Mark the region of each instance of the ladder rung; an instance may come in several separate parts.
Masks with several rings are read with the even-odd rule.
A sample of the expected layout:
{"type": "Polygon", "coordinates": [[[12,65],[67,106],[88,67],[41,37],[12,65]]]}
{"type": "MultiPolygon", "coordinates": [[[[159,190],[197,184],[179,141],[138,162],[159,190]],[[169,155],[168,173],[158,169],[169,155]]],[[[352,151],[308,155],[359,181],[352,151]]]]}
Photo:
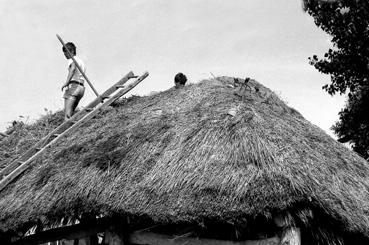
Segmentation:
{"type": "Polygon", "coordinates": [[[93,111],[94,108],[85,108],[85,112],[86,111],[88,112],[93,111]]]}
{"type": "Polygon", "coordinates": [[[134,76],[130,76],[129,78],[138,78],[140,76],[132,75],[134,76]]]}
{"type": "Polygon", "coordinates": [[[126,86],[124,85],[117,85],[116,88],[124,88],[126,86]]]}
{"type": "Polygon", "coordinates": [[[109,96],[102,96],[102,99],[109,99],[111,97],[109,96]]]}
{"type": "Polygon", "coordinates": [[[57,137],[61,134],[53,134],[54,137],[57,137]]]}
{"type": "Polygon", "coordinates": [[[40,147],[35,148],[37,151],[39,151],[43,148],[40,147]]]}
{"type": "Polygon", "coordinates": [[[23,161],[18,161],[16,162],[20,165],[24,163],[23,161]]]}

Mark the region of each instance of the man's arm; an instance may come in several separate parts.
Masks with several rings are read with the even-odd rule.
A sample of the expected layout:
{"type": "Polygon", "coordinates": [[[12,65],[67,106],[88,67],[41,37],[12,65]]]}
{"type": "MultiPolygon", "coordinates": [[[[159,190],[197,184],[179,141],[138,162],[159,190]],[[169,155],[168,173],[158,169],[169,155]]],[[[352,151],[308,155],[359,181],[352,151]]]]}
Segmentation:
{"type": "Polygon", "coordinates": [[[70,82],[70,81],[74,74],[76,69],[76,67],[74,63],[74,61],[70,66],[68,73],[68,75],[66,81],[62,87],[62,91],[63,89],[63,88],[68,86],[70,82]]]}

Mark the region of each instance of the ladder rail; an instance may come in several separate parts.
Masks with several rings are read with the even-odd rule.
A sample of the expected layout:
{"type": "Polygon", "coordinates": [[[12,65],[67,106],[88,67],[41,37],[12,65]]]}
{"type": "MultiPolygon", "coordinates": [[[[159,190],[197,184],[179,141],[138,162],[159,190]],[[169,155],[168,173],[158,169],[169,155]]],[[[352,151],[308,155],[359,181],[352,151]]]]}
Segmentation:
{"type": "Polygon", "coordinates": [[[95,116],[103,109],[107,107],[122,96],[130,91],[148,76],[148,72],[146,72],[141,76],[134,82],[118,92],[105,102],[86,115],[76,123],[67,129],[62,133],[46,145],[35,154],[28,159],[0,181],[0,192],[11,182],[17,177],[21,174],[29,167],[31,162],[44,152],[44,151],[55,143],[61,138],[68,133],[72,132],[87,121],[95,116]]]}
{"type": "MultiPolygon", "coordinates": [[[[19,157],[14,160],[0,171],[0,179],[5,176],[11,172],[17,167],[19,166],[19,162],[25,161],[26,160],[37,152],[37,148],[43,148],[44,145],[48,143],[49,140],[53,135],[62,133],[66,128],[70,127],[72,121],[78,120],[77,118],[86,113],[86,109],[82,109],[71,117],[69,120],[64,122],[45,136],[40,140],[32,147],[19,157]]],[[[131,71],[116,83],[105,91],[105,92],[88,104],[85,108],[92,108],[104,101],[104,98],[119,89],[117,86],[122,86],[131,78],[135,77],[133,72],[131,71]]]]}

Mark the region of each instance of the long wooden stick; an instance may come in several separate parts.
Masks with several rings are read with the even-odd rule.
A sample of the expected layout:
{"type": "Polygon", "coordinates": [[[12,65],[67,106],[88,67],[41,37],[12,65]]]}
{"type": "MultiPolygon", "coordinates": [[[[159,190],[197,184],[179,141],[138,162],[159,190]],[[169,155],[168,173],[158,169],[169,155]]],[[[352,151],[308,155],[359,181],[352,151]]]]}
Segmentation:
{"type": "MultiPolygon", "coordinates": [[[[127,239],[130,244],[147,245],[145,244],[156,245],[184,245],[182,244],[191,245],[276,245],[281,244],[280,239],[276,236],[260,240],[245,240],[241,241],[219,240],[207,238],[189,237],[176,237],[172,235],[168,235],[150,232],[139,232],[135,231],[127,234],[127,239]]],[[[103,220],[92,221],[86,224],[82,224],[82,223],[69,226],[59,227],[24,237],[10,244],[13,245],[37,245],[64,239],[69,240],[79,239],[102,232],[106,231],[106,229],[113,226],[114,227],[112,222],[109,223],[109,219],[101,219],[103,220]]],[[[115,229],[119,231],[119,227],[115,229]]]]}
{"type": "Polygon", "coordinates": [[[96,90],[93,86],[92,84],[83,71],[76,61],[72,54],[71,54],[69,50],[66,46],[64,42],[58,34],[56,34],[57,37],[62,44],[64,48],[65,48],[69,55],[72,59],[78,69],[86,80],[87,82],[90,86],[93,91],[96,95],[97,96],[99,96],[98,92],[96,90]]]}

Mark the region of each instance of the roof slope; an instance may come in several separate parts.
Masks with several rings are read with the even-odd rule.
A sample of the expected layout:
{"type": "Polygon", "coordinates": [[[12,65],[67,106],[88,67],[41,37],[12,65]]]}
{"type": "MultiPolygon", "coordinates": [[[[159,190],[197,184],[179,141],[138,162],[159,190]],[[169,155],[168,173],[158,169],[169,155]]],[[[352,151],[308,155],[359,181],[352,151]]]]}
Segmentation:
{"type": "Polygon", "coordinates": [[[369,234],[369,168],[367,162],[303,118],[297,111],[289,107],[271,91],[254,81],[250,81],[250,88],[234,87],[232,78],[223,77],[216,80],[208,80],[179,89],[172,89],[150,96],[137,98],[106,111],[52,148],[24,175],[0,193],[0,229],[4,231],[21,227],[40,219],[46,222],[64,216],[71,216],[88,211],[104,214],[120,213],[143,214],[160,221],[192,221],[207,217],[224,220],[261,215],[270,215],[272,211],[289,209],[301,205],[317,208],[351,231],[369,234]]]}

